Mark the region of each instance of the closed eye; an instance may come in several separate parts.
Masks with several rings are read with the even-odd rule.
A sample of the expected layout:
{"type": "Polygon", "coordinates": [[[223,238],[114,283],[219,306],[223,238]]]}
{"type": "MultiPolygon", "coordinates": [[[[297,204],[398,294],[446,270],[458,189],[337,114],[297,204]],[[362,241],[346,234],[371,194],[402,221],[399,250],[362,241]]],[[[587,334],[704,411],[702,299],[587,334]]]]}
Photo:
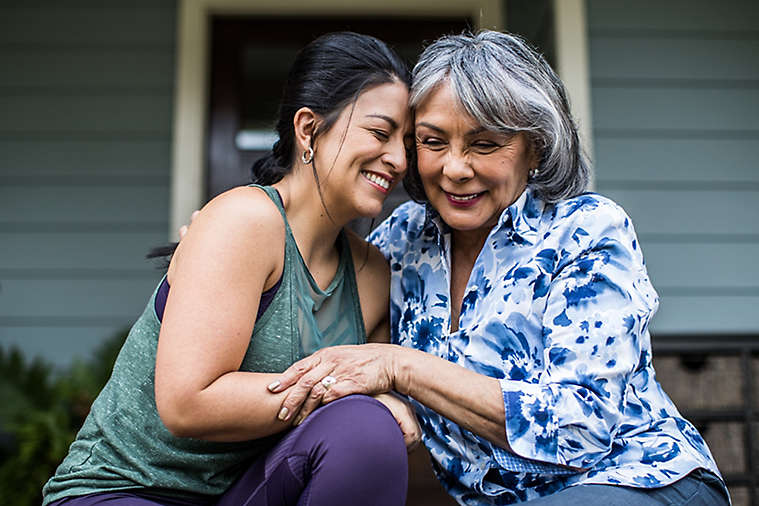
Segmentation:
{"type": "Polygon", "coordinates": [[[473,150],[479,153],[486,154],[491,153],[502,147],[501,145],[494,142],[486,141],[477,141],[473,143],[472,142],[471,146],[473,150]]]}
{"type": "Polygon", "coordinates": [[[382,141],[387,141],[389,138],[389,133],[383,130],[377,129],[371,129],[370,132],[377,138],[382,141]]]}
{"type": "Polygon", "coordinates": [[[428,149],[435,151],[443,149],[445,147],[445,143],[442,139],[434,137],[421,137],[417,139],[417,143],[422,146],[428,149]]]}

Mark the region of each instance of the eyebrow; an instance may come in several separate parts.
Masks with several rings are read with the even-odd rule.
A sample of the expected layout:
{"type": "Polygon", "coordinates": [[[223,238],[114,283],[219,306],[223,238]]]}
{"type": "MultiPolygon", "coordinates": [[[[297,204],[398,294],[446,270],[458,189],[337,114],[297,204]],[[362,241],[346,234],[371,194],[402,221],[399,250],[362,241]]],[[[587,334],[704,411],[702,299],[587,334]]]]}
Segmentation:
{"type": "Polygon", "coordinates": [[[398,125],[396,121],[392,118],[388,116],[380,114],[367,114],[366,117],[371,117],[378,118],[384,120],[390,124],[393,129],[397,129],[398,125]]]}
{"type": "Polygon", "coordinates": [[[442,129],[432,124],[425,122],[420,122],[416,124],[417,127],[422,126],[426,127],[437,132],[441,133],[445,133],[446,132],[442,129]]]}
{"type": "Polygon", "coordinates": [[[486,131],[487,129],[484,127],[480,126],[469,131],[464,135],[468,136],[472,136],[486,131]]]}
{"type": "MultiPolygon", "coordinates": [[[[415,126],[423,126],[433,130],[440,133],[447,133],[443,129],[432,124],[425,122],[420,122],[415,126]]],[[[485,127],[479,126],[465,133],[466,136],[471,136],[476,135],[483,132],[487,130],[485,127]]]]}

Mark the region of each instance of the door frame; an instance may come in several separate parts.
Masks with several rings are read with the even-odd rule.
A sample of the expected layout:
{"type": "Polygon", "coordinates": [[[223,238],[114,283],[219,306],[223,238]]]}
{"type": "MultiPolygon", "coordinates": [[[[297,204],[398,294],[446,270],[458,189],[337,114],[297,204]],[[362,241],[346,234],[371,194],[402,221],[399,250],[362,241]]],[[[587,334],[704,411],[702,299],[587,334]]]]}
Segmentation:
{"type": "MultiPolygon", "coordinates": [[[[467,16],[476,22],[474,29],[488,29],[503,30],[505,22],[504,0],[383,0],[353,0],[350,4],[342,0],[254,0],[179,0],[177,7],[177,37],[170,194],[169,237],[176,241],[178,228],[188,222],[191,212],[204,204],[209,77],[209,45],[211,16],[216,15],[321,15],[349,16],[396,15],[434,17],[467,16]]],[[[555,0],[557,34],[570,33],[580,27],[585,30],[585,0],[555,0]],[[557,6],[569,1],[576,12],[557,6]]],[[[562,47],[558,54],[560,69],[562,61],[571,61],[578,52],[587,55],[587,36],[583,30],[579,37],[569,38],[571,46],[562,47]]],[[[571,65],[565,69],[575,74],[579,72],[579,78],[568,82],[580,82],[580,90],[568,89],[571,98],[589,96],[589,82],[587,74],[587,56],[585,56],[586,65],[578,69],[571,65]]],[[[590,129],[589,99],[587,110],[575,110],[581,128],[590,129]]],[[[590,135],[589,129],[583,136],[589,141],[590,135]]],[[[559,44],[565,39],[557,38],[559,44]]]]}

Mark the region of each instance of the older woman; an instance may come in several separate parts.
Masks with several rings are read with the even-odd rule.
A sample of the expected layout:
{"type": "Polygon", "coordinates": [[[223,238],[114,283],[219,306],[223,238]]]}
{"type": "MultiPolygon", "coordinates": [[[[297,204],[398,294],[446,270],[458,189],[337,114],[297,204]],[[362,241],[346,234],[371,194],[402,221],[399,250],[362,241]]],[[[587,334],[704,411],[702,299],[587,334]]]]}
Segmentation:
{"type": "Polygon", "coordinates": [[[527,501],[535,505],[690,504],[728,504],[727,493],[708,448],[694,427],[683,418],[655,380],[648,327],[659,300],[650,282],[631,221],[618,205],[599,195],[584,193],[589,173],[568,108],[563,85],[545,61],[517,37],[488,31],[479,34],[444,37],[426,48],[415,68],[410,102],[415,112],[417,167],[410,167],[406,185],[415,202],[402,205],[369,237],[389,261],[392,274],[390,312],[392,343],[328,348],[296,363],[269,387],[274,393],[289,389],[281,414],[302,420],[317,404],[355,393],[376,393],[394,390],[409,397],[415,405],[435,471],[446,488],[462,505],[505,504],[527,501]]]}

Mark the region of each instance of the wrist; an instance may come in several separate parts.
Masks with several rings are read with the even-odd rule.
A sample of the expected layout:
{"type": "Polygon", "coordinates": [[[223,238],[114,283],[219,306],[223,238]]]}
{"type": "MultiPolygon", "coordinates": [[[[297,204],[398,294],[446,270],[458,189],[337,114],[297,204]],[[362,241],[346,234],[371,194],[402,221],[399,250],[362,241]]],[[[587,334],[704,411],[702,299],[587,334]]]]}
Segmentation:
{"type": "Polygon", "coordinates": [[[393,390],[404,395],[411,396],[412,386],[413,386],[411,369],[413,361],[409,359],[409,355],[415,351],[398,345],[394,345],[391,354],[391,374],[393,390]]]}

